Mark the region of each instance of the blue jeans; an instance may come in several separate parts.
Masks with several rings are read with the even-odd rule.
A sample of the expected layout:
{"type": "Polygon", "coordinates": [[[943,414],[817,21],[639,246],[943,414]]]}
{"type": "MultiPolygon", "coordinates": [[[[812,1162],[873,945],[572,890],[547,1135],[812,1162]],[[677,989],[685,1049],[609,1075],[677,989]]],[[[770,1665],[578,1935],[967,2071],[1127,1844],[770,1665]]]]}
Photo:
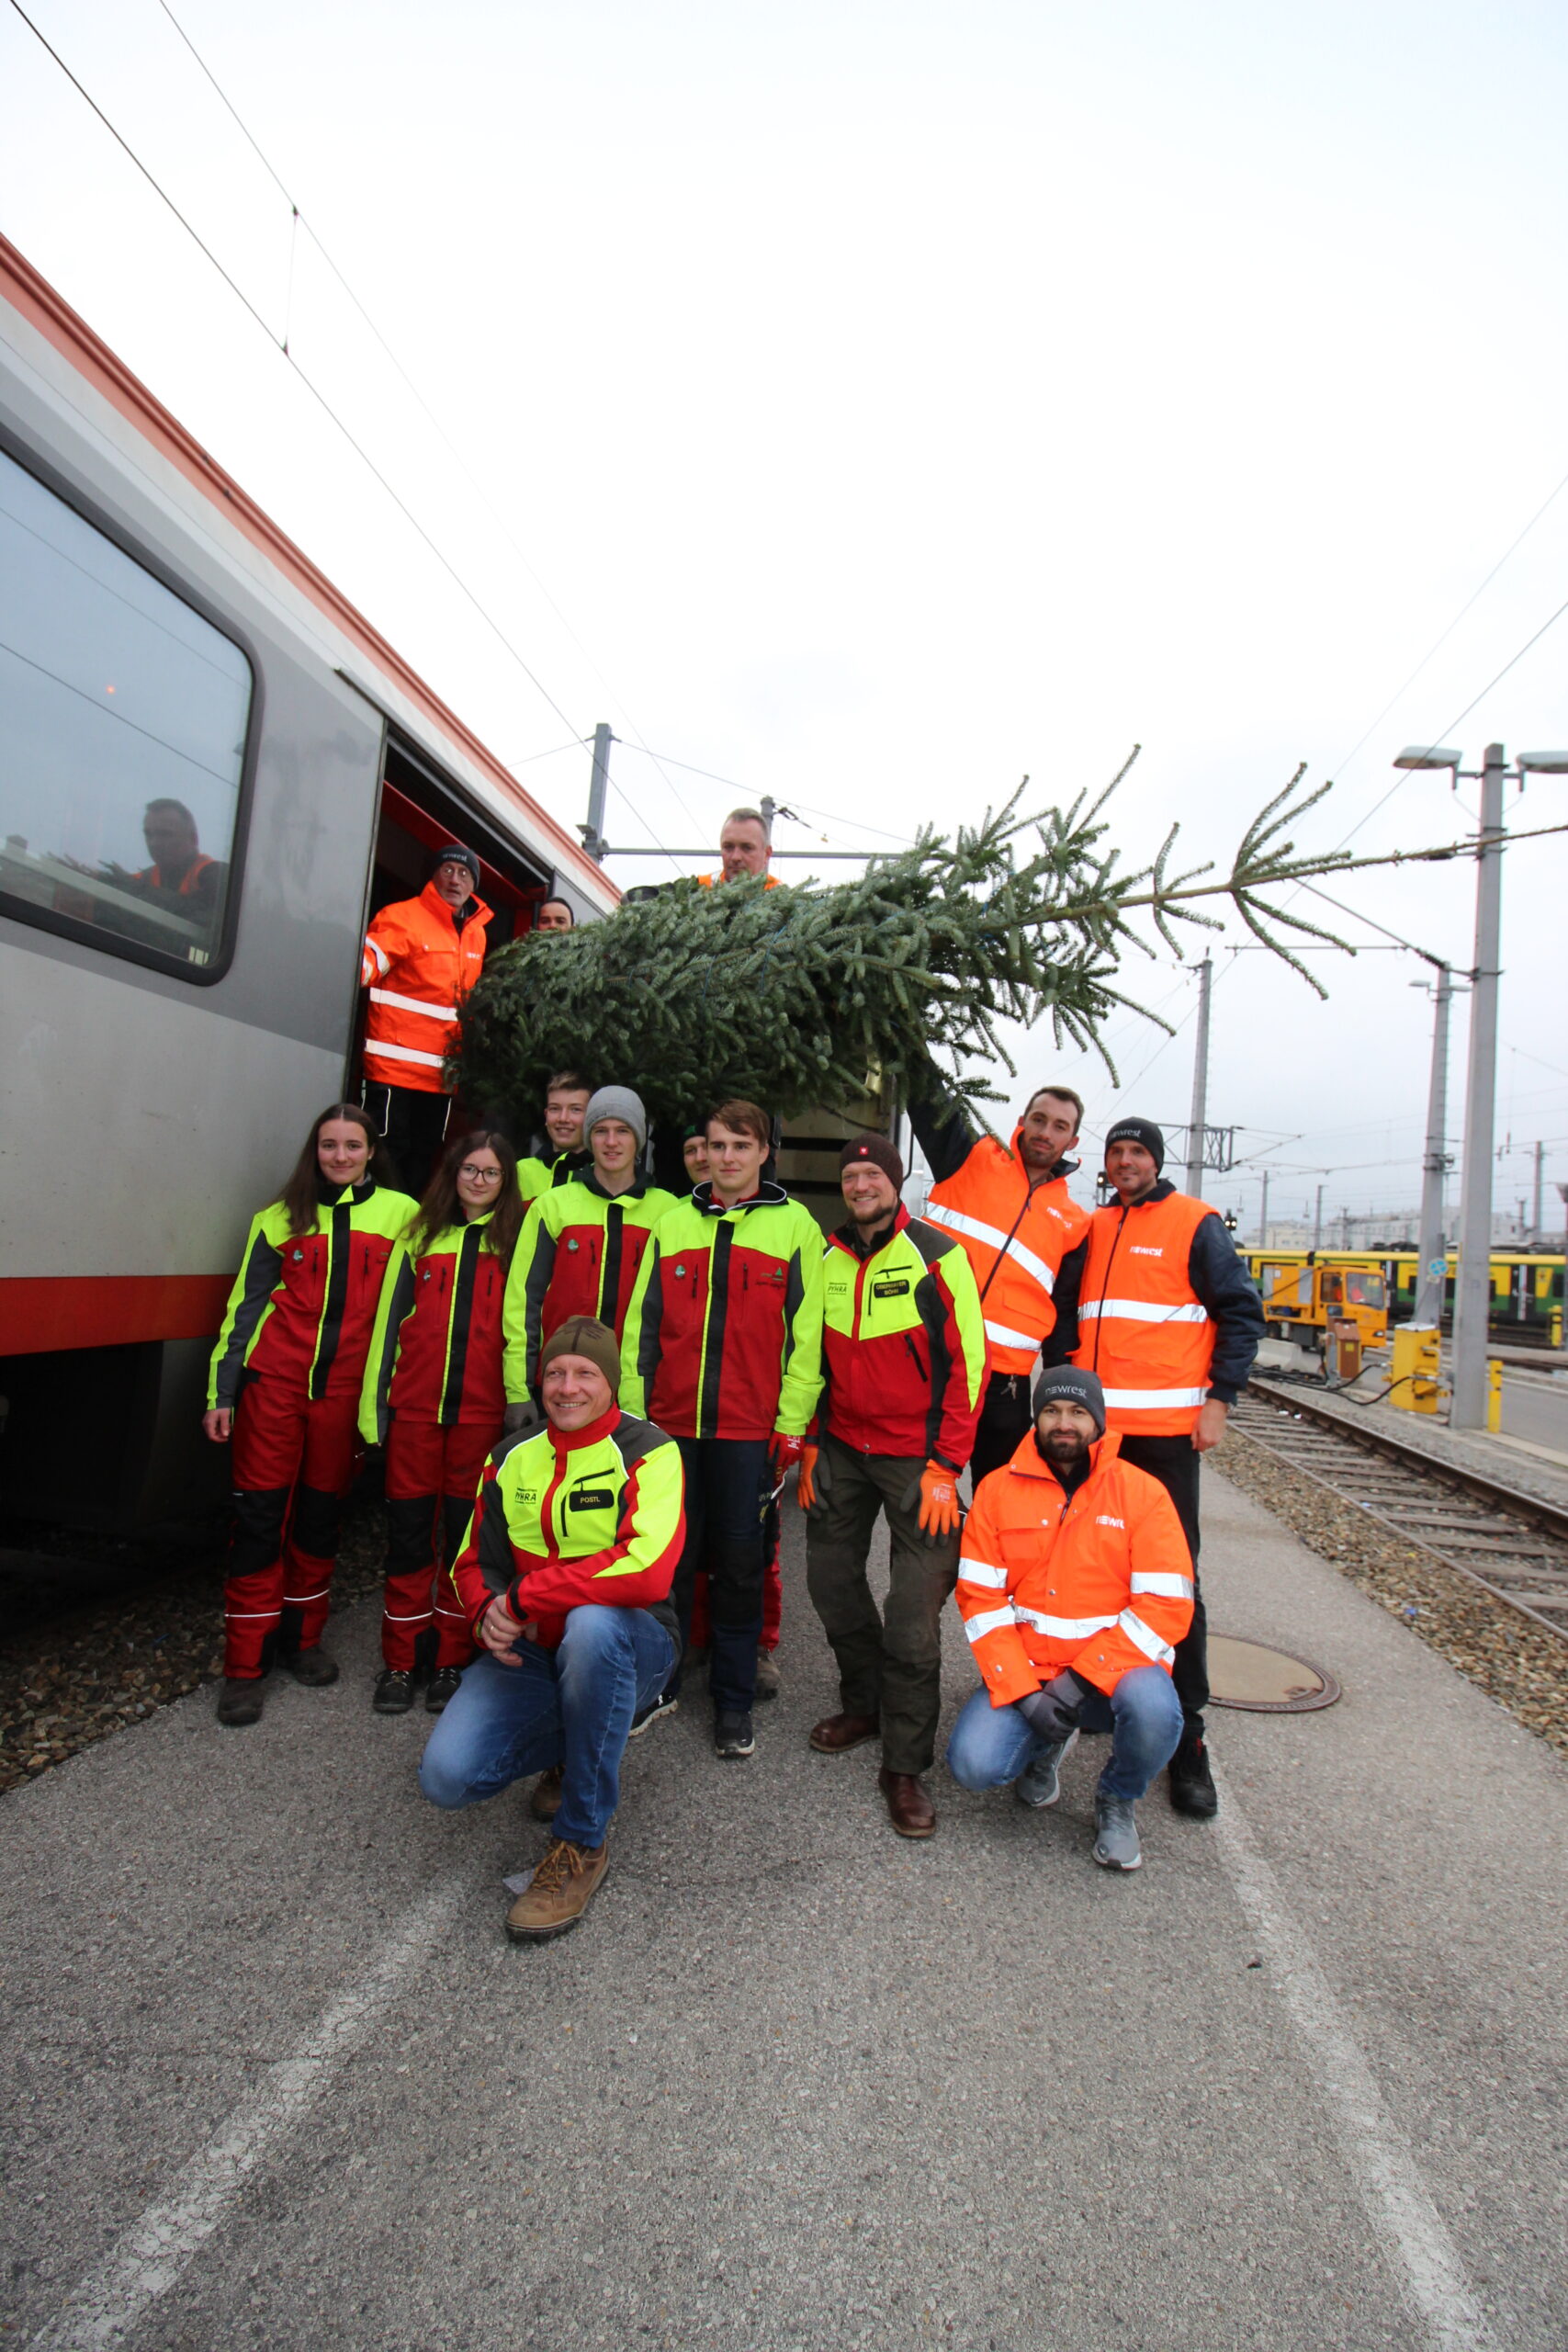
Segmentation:
{"type": "Polygon", "coordinates": [[[757,1648],[761,1628],[765,1522],[772,1483],[767,1439],[678,1439],[684,1476],[685,1543],[671,1596],[678,1611],[683,1645],[689,1639],[694,1577],[699,1566],[707,1570],[711,1632],[709,1685],[716,1713],[750,1712],[754,1702],[757,1648]]]}
{"type": "Polygon", "coordinates": [[[674,1641],[648,1611],[586,1603],[570,1611],[560,1645],[553,1653],[525,1639],[513,1645],[517,1666],[507,1666],[486,1650],[465,1671],[457,1692],[439,1717],[424,1749],[420,1770],[420,1789],[433,1803],[456,1810],[493,1796],[521,1777],[563,1766],[562,1801],[554,1821],[554,1835],[590,1850],[601,1846],[618,1802],[620,1763],[634,1713],[660,1695],[674,1666],[674,1641]]]}
{"type": "MultiPolygon", "coordinates": [[[[1097,1691],[1083,1700],[1080,1720],[1083,1730],[1112,1733],[1111,1754],[1099,1780],[1097,1794],[1136,1802],[1174,1753],[1182,1731],[1182,1711],[1170,1674],[1152,1664],[1124,1673],[1109,1700],[1097,1691]]],[[[962,1787],[976,1792],[1011,1783],[1048,1744],[1039,1739],[1015,1705],[994,1707],[983,1688],[964,1706],[951,1736],[945,1761],[962,1787]]]]}

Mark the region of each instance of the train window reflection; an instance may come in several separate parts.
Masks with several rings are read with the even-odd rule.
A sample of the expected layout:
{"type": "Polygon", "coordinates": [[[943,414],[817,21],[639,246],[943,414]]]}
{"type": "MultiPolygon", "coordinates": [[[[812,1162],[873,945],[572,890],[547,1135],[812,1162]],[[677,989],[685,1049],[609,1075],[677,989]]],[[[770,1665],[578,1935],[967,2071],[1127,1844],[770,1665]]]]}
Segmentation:
{"type": "Polygon", "coordinates": [[[197,975],[215,961],[222,928],[253,689],[250,663],[233,643],[6,453],[0,450],[0,897],[10,912],[87,926],[106,948],[131,944],[197,975]]]}

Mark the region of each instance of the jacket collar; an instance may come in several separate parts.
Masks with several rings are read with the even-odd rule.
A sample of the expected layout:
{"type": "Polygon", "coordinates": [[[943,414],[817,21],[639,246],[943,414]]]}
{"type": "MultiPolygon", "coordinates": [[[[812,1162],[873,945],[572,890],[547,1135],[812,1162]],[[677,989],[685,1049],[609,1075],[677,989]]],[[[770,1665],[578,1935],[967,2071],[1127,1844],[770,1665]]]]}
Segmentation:
{"type": "Polygon", "coordinates": [[[762,1206],[787,1204],[790,1197],[786,1191],[774,1181],[763,1179],[756,1193],[736,1204],[729,1209],[715,1199],[710,1180],[705,1180],[695,1187],[692,1198],[701,1216],[717,1217],[731,1214],[743,1214],[762,1206]]]}
{"type": "MultiPolygon", "coordinates": [[[[1049,1483],[1059,1494],[1064,1492],[1061,1482],[1040,1454],[1034,1442],[1034,1430],[1032,1425],[1024,1434],[1008,1465],[1010,1471],[1049,1483]]],[[[1090,1486],[1118,1455],[1120,1449],[1120,1432],[1108,1432],[1089,1446],[1090,1467],[1083,1487],[1090,1486]]]]}
{"type": "MultiPolygon", "coordinates": [[[[1009,1149],[1020,1170],[1031,1183],[1032,1189],[1038,1189],[1022,1158],[1020,1143],[1023,1123],[1021,1116],[1016,1123],[1010,1141],[1009,1149]]],[[[1039,1182],[1049,1183],[1064,1180],[1077,1170],[1081,1162],[1062,1157],[1039,1182]]]]}
{"type": "MultiPolygon", "coordinates": [[[[1173,1195],[1178,1188],[1172,1180],[1160,1176],[1146,1193],[1126,1206],[1130,1208],[1156,1204],[1173,1195]]],[[[1105,1205],[1111,1209],[1121,1211],[1123,1205],[1119,1197],[1113,1196],[1105,1205]]]]}
{"type": "Polygon", "coordinates": [[[863,1244],[860,1228],[852,1217],[834,1231],[832,1238],[858,1259],[867,1261],[883,1249],[911,1222],[908,1211],[900,1200],[896,1206],[886,1226],[879,1229],[869,1249],[863,1244]]]}
{"type": "Polygon", "coordinates": [[[320,1206],[332,1207],[343,1205],[356,1206],[367,1201],[378,1188],[374,1178],[358,1186],[336,1187],[318,1170],[316,1182],[316,1197],[320,1206]]]}
{"type": "Polygon", "coordinates": [[[456,932],[460,933],[468,922],[476,921],[488,924],[492,918],[492,910],[472,892],[458,909],[453,910],[440,893],[433,877],[424,887],[420,895],[420,901],[434,913],[449,917],[456,932]]]}
{"type": "Polygon", "coordinates": [[[615,1193],[611,1193],[604,1188],[590,1159],[590,1164],[576,1174],[573,1181],[596,1197],[609,1202],[640,1200],[645,1197],[649,1188],[646,1174],[639,1171],[635,1183],[615,1193]]]}
{"type": "Polygon", "coordinates": [[[623,1417],[618,1402],[613,1402],[606,1412],[576,1430],[561,1432],[547,1420],[546,1430],[558,1453],[570,1453],[582,1448],[598,1444],[614,1431],[623,1417]]]}

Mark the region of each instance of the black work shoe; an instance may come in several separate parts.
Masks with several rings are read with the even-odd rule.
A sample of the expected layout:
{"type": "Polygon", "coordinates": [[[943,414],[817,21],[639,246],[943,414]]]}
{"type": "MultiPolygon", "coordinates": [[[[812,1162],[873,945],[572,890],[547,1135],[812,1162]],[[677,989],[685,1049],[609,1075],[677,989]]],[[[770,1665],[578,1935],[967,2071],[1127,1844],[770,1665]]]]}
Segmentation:
{"type": "Polygon", "coordinates": [[[425,1711],[434,1714],[441,1713],[456,1694],[460,1684],[463,1670],[454,1666],[436,1668],[431,1678],[424,1701],[425,1711]]]}
{"type": "Polygon", "coordinates": [[[280,1654],[277,1664],[298,1682],[305,1687],[322,1688],[334,1684],[339,1677],[339,1666],[316,1645],[280,1654]]]}
{"type": "Polygon", "coordinates": [[[240,1727],[253,1724],[261,1719],[264,1706],[264,1690],[263,1678],[245,1679],[227,1678],[216,1711],[217,1722],[229,1727],[240,1727]]]}
{"type": "Polygon", "coordinates": [[[662,1716],[679,1711],[678,1695],[667,1690],[635,1715],[627,1734],[628,1738],[639,1736],[654,1722],[662,1716]]]}
{"type": "Polygon", "coordinates": [[[413,1677],[411,1671],[388,1668],[379,1674],[375,1684],[372,1702],[374,1711],[384,1714],[400,1714],[409,1711],[412,1704],[413,1690],[413,1677]]]}
{"type": "Polygon", "coordinates": [[[1171,1807],[1179,1814],[1194,1818],[1212,1819],[1218,1812],[1218,1797],[1210,1767],[1205,1743],[1201,1737],[1184,1735],[1168,1765],[1168,1792],[1171,1807]]]}
{"type": "Polygon", "coordinates": [[[740,1760],[750,1758],[754,1752],[754,1736],[751,1716],[746,1713],[725,1713],[717,1715],[715,1727],[715,1753],[722,1760],[740,1760]]]}

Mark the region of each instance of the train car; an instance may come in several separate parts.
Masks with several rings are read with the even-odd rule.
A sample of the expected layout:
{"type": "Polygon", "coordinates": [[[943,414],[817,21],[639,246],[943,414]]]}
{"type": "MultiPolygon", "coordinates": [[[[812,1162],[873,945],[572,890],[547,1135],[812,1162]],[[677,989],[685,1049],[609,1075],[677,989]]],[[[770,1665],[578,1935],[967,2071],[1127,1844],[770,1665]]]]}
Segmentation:
{"type": "Polygon", "coordinates": [[[457,836],[480,854],[492,945],[528,926],[545,895],[566,897],[581,921],[608,913],[620,896],[600,869],[12,247],[0,238],[0,1498],[7,1510],[114,1528],[185,1519],[221,1490],[226,1458],[197,1437],[204,1366],[250,1212],[277,1186],[314,1112],[357,1087],[360,942],[374,909],[422,888],[432,847],[457,836]],[[175,856],[168,835],[195,827],[198,856],[175,856]]]}
{"type": "MultiPolygon", "coordinates": [[[[1492,1295],[1489,1323],[1497,1337],[1522,1336],[1545,1341],[1563,1328],[1564,1253],[1540,1250],[1517,1252],[1494,1250],[1491,1261],[1492,1295]]],[[[1277,1288],[1283,1295],[1292,1279],[1314,1259],[1319,1266],[1358,1270],[1380,1276],[1386,1289],[1389,1321],[1408,1320],[1414,1310],[1419,1271],[1418,1253],[1412,1248],[1349,1251],[1328,1249],[1317,1250],[1248,1248],[1242,1253],[1266,1300],[1277,1288]]],[[[1449,1251],[1442,1321],[1451,1322],[1457,1257],[1449,1251]]]]}

